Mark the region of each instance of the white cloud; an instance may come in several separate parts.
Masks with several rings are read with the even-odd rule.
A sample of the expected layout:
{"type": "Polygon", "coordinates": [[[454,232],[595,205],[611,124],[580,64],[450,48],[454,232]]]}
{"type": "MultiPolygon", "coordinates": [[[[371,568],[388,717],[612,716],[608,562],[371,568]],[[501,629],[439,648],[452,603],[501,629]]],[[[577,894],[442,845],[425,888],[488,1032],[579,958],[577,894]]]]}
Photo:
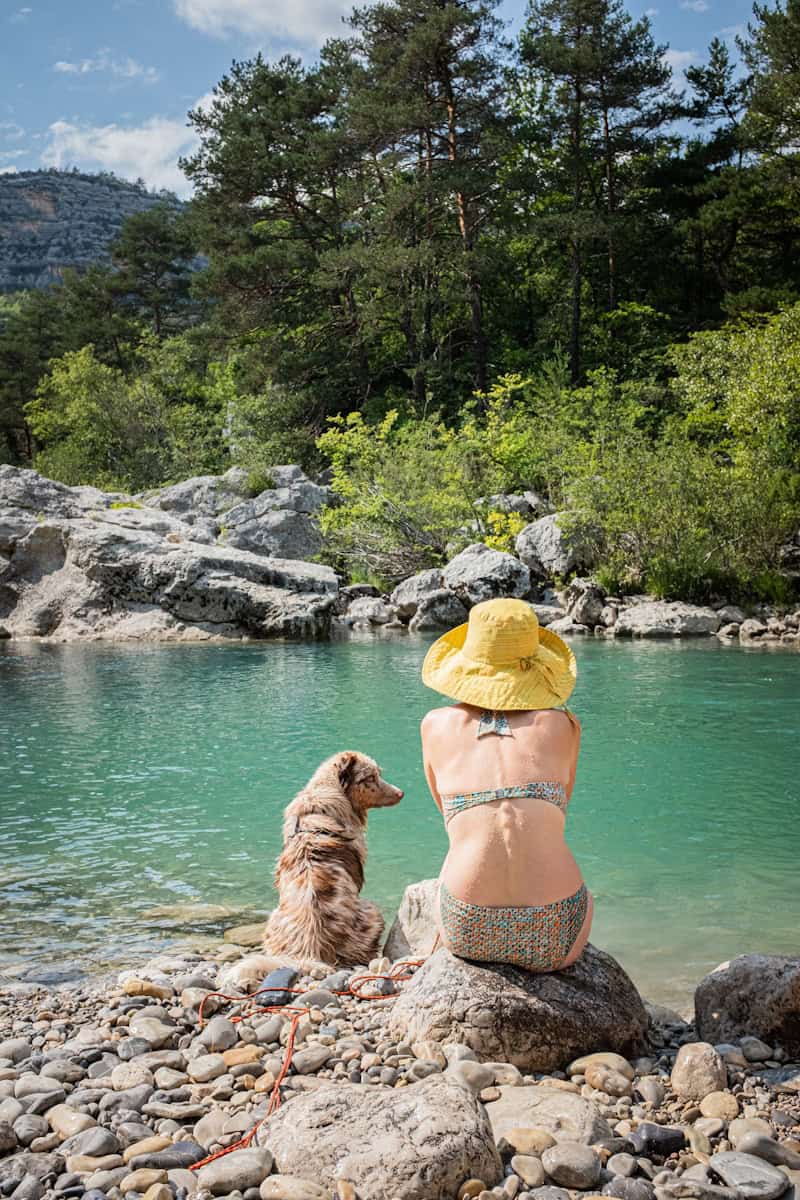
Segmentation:
{"type": "Polygon", "coordinates": [[[738,23],[736,24],[724,27],[719,32],[720,36],[726,41],[733,42],[738,37],[744,37],[747,32],[747,27],[745,23],[738,23]]]}
{"type": "Polygon", "coordinates": [[[53,70],[59,73],[81,75],[99,72],[108,72],[116,77],[129,80],[140,79],[146,83],[155,83],[160,77],[155,67],[146,67],[129,57],[121,60],[113,58],[108,49],[101,49],[95,57],[75,62],[60,60],[53,65],[53,70]]]}
{"type": "Polygon", "coordinates": [[[192,27],[212,36],[223,37],[230,33],[238,33],[276,43],[288,43],[300,46],[317,46],[327,37],[344,33],[341,18],[353,6],[346,0],[282,0],[278,3],[269,4],[262,0],[172,0],[178,16],[192,27]]]}
{"type": "Polygon", "coordinates": [[[680,7],[685,10],[689,10],[696,13],[702,13],[708,11],[710,8],[710,4],[705,0],[682,0],[680,7]]]}
{"type": "Polygon", "coordinates": [[[643,16],[649,17],[653,17],[659,14],[659,9],[655,7],[651,7],[646,9],[643,16]]]}
{"type": "Polygon", "coordinates": [[[699,55],[696,50],[688,50],[684,51],[680,50],[668,49],[663,56],[665,62],[670,68],[674,77],[679,76],[689,66],[698,61],[699,55]]]}
{"type": "Polygon", "coordinates": [[[25,22],[33,10],[29,7],[22,7],[14,12],[9,18],[10,23],[19,24],[25,22]]]}
{"type": "Polygon", "coordinates": [[[95,126],[59,120],[49,126],[49,140],[41,156],[42,165],[61,167],[76,166],[85,170],[107,170],[127,179],[143,178],[148,185],[155,188],[166,188],[186,197],[192,188],[178,167],[178,157],[192,153],[197,143],[195,131],[187,126],[185,118],[177,119],[155,116],[135,126],[108,125],[95,126]]]}
{"type": "Polygon", "coordinates": [[[0,162],[22,157],[25,155],[26,151],[21,149],[6,151],[0,151],[0,162]]]}
{"type": "Polygon", "coordinates": [[[8,166],[0,166],[0,175],[5,174],[13,174],[18,173],[18,168],[12,165],[8,166]]]}
{"type": "Polygon", "coordinates": [[[24,135],[25,131],[22,127],[15,122],[11,121],[0,121],[0,138],[7,140],[18,140],[24,135]]]}

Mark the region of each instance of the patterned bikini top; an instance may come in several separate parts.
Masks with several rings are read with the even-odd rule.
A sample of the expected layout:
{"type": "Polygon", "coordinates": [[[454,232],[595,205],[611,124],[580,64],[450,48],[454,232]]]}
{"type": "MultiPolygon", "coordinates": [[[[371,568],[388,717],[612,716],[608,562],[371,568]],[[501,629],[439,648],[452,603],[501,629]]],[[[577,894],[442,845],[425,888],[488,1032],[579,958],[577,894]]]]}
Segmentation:
{"type": "Polygon", "coordinates": [[[445,823],[449,823],[455,815],[472,807],[497,800],[523,798],[533,798],[545,800],[566,813],[568,800],[564,786],[561,782],[537,780],[529,783],[471,792],[440,795],[445,823]]]}
{"type": "MultiPolygon", "coordinates": [[[[569,803],[563,783],[555,781],[539,780],[524,784],[464,793],[440,795],[446,825],[457,814],[469,808],[497,800],[517,798],[538,798],[553,804],[565,813],[569,803]]],[[[488,735],[511,737],[513,733],[505,713],[497,710],[485,710],[480,717],[476,737],[481,738],[488,735]]]]}

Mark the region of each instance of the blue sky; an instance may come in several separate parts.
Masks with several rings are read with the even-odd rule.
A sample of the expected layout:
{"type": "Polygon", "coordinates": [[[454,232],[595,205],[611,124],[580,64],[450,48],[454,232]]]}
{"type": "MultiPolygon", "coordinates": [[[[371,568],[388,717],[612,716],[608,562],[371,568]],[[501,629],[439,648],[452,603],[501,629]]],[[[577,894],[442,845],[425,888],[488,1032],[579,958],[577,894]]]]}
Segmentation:
{"type": "MultiPolygon", "coordinates": [[[[328,36],[342,31],[341,14],[353,7],[349,0],[76,0],[30,0],[30,4],[0,0],[0,172],[52,165],[111,170],[125,178],[142,177],[153,188],[167,187],[186,196],[187,186],[177,167],[177,157],[192,150],[193,140],[186,123],[186,111],[207,96],[233,60],[250,57],[259,49],[270,57],[290,50],[312,61],[317,47],[328,36]]],[[[685,64],[701,60],[714,34],[730,40],[751,16],[752,0],[628,0],[632,15],[650,14],[657,38],[670,46],[669,57],[680,82],[685,64]]],[[[505,0],[500,11],[512,35],[523,21],[526,0],[505,0]]]]}

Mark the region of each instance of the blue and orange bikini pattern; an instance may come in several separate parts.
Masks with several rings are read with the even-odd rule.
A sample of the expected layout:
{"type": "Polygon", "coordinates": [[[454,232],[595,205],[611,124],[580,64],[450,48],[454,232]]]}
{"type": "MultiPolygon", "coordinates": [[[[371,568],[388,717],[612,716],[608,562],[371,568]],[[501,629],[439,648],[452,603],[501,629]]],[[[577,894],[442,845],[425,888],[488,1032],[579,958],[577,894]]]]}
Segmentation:
{"type": "Polygon", "coordinates": [[[582,928],[588,908],[588,893],[584,884],[572,895],[545,905],[529,906],[487,906],[471,904],[455,897],[440,882],[439,901],[441,922],[449,947],[454,954],[465,959],[513,964],[531,971],[549,971],[557,969],[570,952],[582,928]]]}
{"type": "Polygon", "coordinates": [[[525,784],[487,790],[441,796],[445,823],[449,822],[455,815],[472,807],[497,800],[516,798],[539,798],[553,804],[566,813],[568,802],[563,783],[550,781],[535,781],[525,784]]]}

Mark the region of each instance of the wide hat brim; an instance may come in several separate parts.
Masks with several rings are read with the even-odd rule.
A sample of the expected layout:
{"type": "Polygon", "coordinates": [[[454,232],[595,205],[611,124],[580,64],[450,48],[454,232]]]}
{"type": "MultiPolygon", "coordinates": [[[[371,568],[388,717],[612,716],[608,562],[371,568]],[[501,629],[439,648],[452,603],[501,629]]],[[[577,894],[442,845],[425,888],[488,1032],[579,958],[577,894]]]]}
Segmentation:
{"type": "Polygon", "coordinates": [[[566,702],[575,687],[577,676],[577,666],[574,654],[565,641],[556,634],[540,626],[538,631],[539,645],[535,654],[527,659],[524,666],[497,665],[470,659],[463,653],[469,624],[464,623],[438,638],[430,647],[423,662],[422,682],[436,692],[464,703],[489,710],[529,710],[555,707],[566,702]]]}

